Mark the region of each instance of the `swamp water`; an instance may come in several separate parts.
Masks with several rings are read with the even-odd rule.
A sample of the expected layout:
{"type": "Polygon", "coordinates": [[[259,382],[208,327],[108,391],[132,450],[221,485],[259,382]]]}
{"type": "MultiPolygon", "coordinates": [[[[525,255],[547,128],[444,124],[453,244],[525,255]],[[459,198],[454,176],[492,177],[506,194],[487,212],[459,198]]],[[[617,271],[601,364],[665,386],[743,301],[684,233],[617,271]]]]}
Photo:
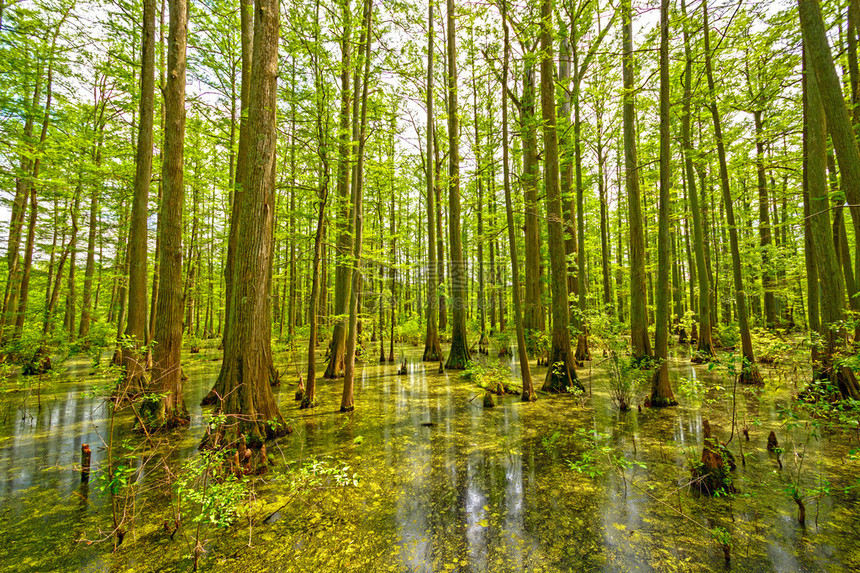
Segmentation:
{"type": "MultiPolygon", "coordinates": [[[[438,365],[420,363],[420,348],[405,348],[409,374],[397,376],[398,364],[368,364],[357,371],[355,413],[339,414],[341,382],[319,381],[319,408],[302,411],[294,400],[295,366],[281,366],[285,384],[278,394],[281,410],[296,432],[268,446],[278,464],[253,484],[250,514],[241,514],[231,527],[198,527],[188,515],[177,533],[166,477],[194,455],[203,431],[203,412],[198,404],[214,381],[220,364],[214,355],[186,356],[186,398],[193,424],[173,437],[170,455],[139,457],[133,495],[123,509],[129,518],[124,542],[113,552],[111,501],[99,477],[111,426],[108,405],[92,391],[96,382],[85,360],[69,362],[66,375],[39,388],[36,379],[11,379],[0,401],[0,565],[1,571],[190,571],[196,532],[206,541],[199,569],[206,571],[755,571],[860,571],[860,498],[857,431],[813,431],[801,418],[788,427],[782,414],[804,373],[764,367],[765,389],[736,389],[738,427],[749,426],[749,443],[737,429],[729,447],[738,459],[733,497],[705,498],[690,489],[690,461],[702,455],[702,420],[707,417],[721,442],[731,434],[733,388],[729,377],[690,364],[684,356],[672,360],[672,379],[681,407],[619,413],[609,397],[606,368],[599,357],[578,372],[587,390],[585,397],[539,395],[539,402],[523,405],[517,396],[498,397],[495,409],[482,408],[483,390],[457,372],[437,373],[438,365]],[[78,466],[82,442],[93,448],[93,479],[81,486],[78,466]],[[768,432],[775,430],[784,449],[782,471],[765,448],[768,432]],[[797,522],[797,506],[786,492],[794,483],[806,496],[806,527],[797,522]],[[322,473],[311,488],[295,489],[315,468],[338,468],[341,483],[322,473]],[[721,541],[731,544],[731,562],[725,562],[721,541]]],[[[114,447],[142,439],[130,431],[130,415],[116,416],[114,447]]],[[[546,368],[533,368],[535,383],[539,388],[546,368]]]]}

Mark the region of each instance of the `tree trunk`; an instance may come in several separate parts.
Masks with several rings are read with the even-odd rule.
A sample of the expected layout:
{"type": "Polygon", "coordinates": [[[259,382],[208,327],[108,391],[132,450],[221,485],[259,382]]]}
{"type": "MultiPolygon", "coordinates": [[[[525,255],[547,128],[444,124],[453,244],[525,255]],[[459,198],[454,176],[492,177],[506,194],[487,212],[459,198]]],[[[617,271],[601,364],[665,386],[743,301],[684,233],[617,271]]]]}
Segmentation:
{"type": "Polygon", "coordinates": [[[143,7],[139,117],[135,166],[134,189],[130,219],[127,251],[129,272],[127,314],[125,340],[122,345],[122,358],[125,371],[125,391],[136,394],[143,390],[145,382],[144,376],[145,358],[140,352],[140,347],[146,344],[148,339],[147,288],[147,218],[153,154],[154,101],[155,85],[155,0],[144,0],[143,7]]]}
{"type": "Polygon", "coordinates": [[[567,266],[565,258],[562,205],[559,182],[559,161],[553,68],[552,27],[553,0],[541,0],[541,107],[544,126],[544,166],[547,208],[547,221],[552,281],[552,345],[549,360],[549,367],[543,389],[555,392],[565,392],[575,388],[584,389],[576,376],[575,359],[570,343],[567,277],[567,266]]]}
{"type": "Polygon", "coordinates": [[[697,352],[693,357],[694,362],[709,360],[714,355],[712,336],[710,283],[705,255],[706,234],[703,230],[703,220],[707,218],[699,204],[699,197],[696,187],[696,178],[693,166],[693,156],[695,152],[692,142],[690,113],[692,102],[692,60],[686,11],[686,2],[682,0],[681,4],[684,23],[685,69],[684,76],[684,100],[682,116],[682,144],[684,148],[684,161],[690,207],[693,225],[693,249],[695,253],[699,288],[697,304],[698,330],[697,352]]]}
{"type": "MultiPolygon", "coordinates": [[[[234,282],[239,225],[246,173],[248,167],[246,162],[248,155],[247,150],[252,134],[249,130],[249,113],[250,79],[253,62],[253,47],[255,30],[254,23],[254,0],[240,0],[241,43],[242,55],[242,75],[240,95],[241,109],[238,150],[235,175],[231,196],[231,210],[228,233],[227,254],[224,268],[225,294],[224,328],[222,335],[222,346],[226,348],[226,341],[230,335],[229,330],[235,323],[232,319],[234,282]]],[[[201,405],[217,404],[226,395],[226,373],[223,361],[222,366],[213,388],[202,400],[201,405]]]]}
{"type": "MultiPolygon", "coordinates": [[[[845,194],[849,204],[856,238],[860,235],[860,150],[851,118],[846,107],[841,83],[836,73],[820,9],[817,0],[798,0],[802,33],[809,59],[808,63],[810,71],[815,75],[819,93],[841,173],[845,194]]],[[[857,249],[855,255],[860,259],[860,249],[857,249]]]]}
{"type": "MultiPolygon", "coordinates": [[[[370,66],[370,49],[373,39],[371,35],[372,27],[372,0],[365,0],[364,13],[364,26],[362,33],[363,41],[360,48],[364,52],[357,62],[357,70],[364,64],[359,131],[356,138],[358,143],[357,158],[353,173],[353,199],[352,203],[353,221],[353,249],[351,267],[351,287],[349,327],[345,350],[343,391],[340,412],[350,412],[354,410],[354,386],[356,350],[359,331],[358,316],[360,309],[360,299],[362,279],[361,264],[363,232],[363,195],[368,93],[370,66]]],[[[356,82],[354,93],[358,93],[358,82],[356,82]]]]}
{"type": "Polygon", "coordinates": [[[67,332],[70,342],[75,340],[76,332],[75,328],[76,310],[76,270],[77,248],[77,238],[79,230],[80,201],[83,189],[82,174],[79,174],[78,183],[76,187],[73,206],[71,214],[72,234],[72,238],[70,242],[69,265],[69,271],[67,285],[67,294],[64,321],[64,330],[67,332]]]}
{"type": "Polygon", "coordinates": [[[437,266],[435,188],[434,145],[433,83],[434,47],[434,37],[433,0],[428,1],[428,43],[427,86],[427,145],[425,167],[427,184],[426,188],[427,210],[428,248],[427,282],[428,286],[427,307],[427,322],[423,360],[435,362],[442,360],[442,353],[438,335],[438,321],[437,266]]]}
{"type": "Polygon", "coordinates": [[[774,328],[777,324],[777,314],[775,292],[775,280],[771,266],[771,249],[772,237],[769,213],[769,204],[765,166],[765,145],[764,141],[762,111],[758,109],[753,113],[756,137],[756,162],[759,208],[759,233],[762,263],[762,284],[764,292],[765,322],[768,328],[774,328]]]}
{"type": "Polygon", "coordinates": [[[516,328],[518,356],[522,381],[522,390],[521,397],[522,401],[536,401],[536,396],[530,370],[529,358],[525,335],[522,304],[521,300],[519,264],[516,242],[516,229],[514,223],[511,193],[509,161],[508,110],[508,81],[510,50],[509,31],[507,17],[507,0],[501,0],[501,6],[504,35],[504,50],[502,88],[502,126],[503,172],[507,227],[512,269],[512,278],[514,317],[516,328]]]}
{"type": "Polygon", "coordinates": [[[466,290],[468,278],[466,263],[463,257],[461,223],[459,128],[457,85],[457,71],[455,33],[455,0],[447,0],[447,73],[449,107],[448,116],[449,160],[449,217],[449,240],[451,268],[450,273],[452,300],[452,332],[451,345],[446,365],[447,369],[458,370],[465,369],[472,357],[467,342],[466,319],[466,290]]]}
{"type": "MultiPolygon", "coordinates": [[[[90,195],[90,203],[88,228],[87,254],[82,295],[81,314],[79,325],[79,337],[84,339],[88,338],[91,320],[92,285],[95,272],[95,261],[96,239],[98,227],[98,220],[100,188],[94,186],[90,195]]],[[[100,133],[97,148],[94,152],[96,168],[100,166],[101,160],[102,136],[100,133]]]]}
{"type": "Polygon", "coordinates": [[[705,61],[709,95],[709,106],[713,120],[719,165],[721,186],[727,225],[728,223],[736,307],[736,311],[742,343],[742,368],[740,380],[745,383],[763,383],[755,361],[749,328],[746,295],[743,284],[737,227],[736,227],[720,116],[716,98],[714,77],[713,75],[707,0],[703,0],[705,61]]]}
{"type": "Polygon", "coordinates": [[[623,132],[630,239],[630,325],[633,356],[637,361],[652,356],[648,330],[644,232],[640,200],[639,166],[636,147],[634,89],[634,69],[632,35],[632,17],[631,0],[621,0],[623,43],[623,76],[624,90],[623,113],[623,132]]]}
{"type": "Polygon", "coordinates": [[[669,0],[661,0],[660,19],[661,42],[660,47],[660,181],[658,231],[658,264],[656,298],[655,358],[660,362],[653,376],[650,401],[651,407],[659,407],[677,405],[669,379],[668,356],[668,348],[670,321],[670,284],[671,254],[670,219],[672,211],[671,198],[670,98],[669,73],[669,0]]]}
{"type": "Polygon", "coordinates": [[[246,148],[244,179],[241,183],[242,193],[233,280],[231,324],[225,329],[228,334],[222,367],[227,392],[222,399],[221,411],[230,420],[219,428],[214,442],[231,443],[244,433],[248,443],[253,445],[289,432],[271,389],[270,379],[271,357],[269,351],[271,328],[269,267],[272,259],[274,191],[274,165],[276,149],[276,97],[279,20],[278,3],[274,0],[256,0],[254,8],[254,39],[248,103],[248,133],[253,135],[246,148]]]}
{"type": "Polygon", "coordinates": [[[187,0],[168,0],[169,18],[167,77],[164,93],[165,123],[164,152],[162,158],[163,203],[161,207],[160,270],[159,290],[157,298],[157,320],[155,325],[152,376],[148,389],[152,395],[141,407],[143,423],[150,429],[171,428],[188,423],[189,417],[184,401],[181,365],[181,353],[183,329],[182,272],[182,245],[184,186],[185,92],[188,9],[187,0]]]}
{"type": "Polygon", "coordinates": [[[352,249],[352,236],[350,204],[350,170],[351,150],[349,126],[350,122],[350,90],[349,85],[351,29],[351,0],[340,0],[342,4],[342,12],[343,28],[341,40],[341,94],[340,125],[338,135],[338,148],[339,156],[337,176],[337,200],[340,205],[340,212],[338,220],[338,235],[336,247],[335,296],[334,303],[335,323],[333,328],[330,348],[329,363],[323,376],[327,379],[335,379],[343,373],[344,365],[344,350],[346,334],[345,319],[349,311],[350,287],[351,283],[350,270],[347,263],[352,249]]]}
{"type": "MultiPolygon", "coordinates": [[[[826,382],[836,387],[843,398],[860,399],[860,388],[852,370],[848,366],[838,364],[838,353],[845,348],[846,335],[839,323],[844,320],[843,306],[844,294],[842,279],[833,243],[829,212],[830,208],[826,176],[827,150],[827,126],[816,74],[806,72],[804,76],[805,99],[805,179],[809,200],[810,228],[821,298],[819,334],[823,343],[817,355],[818,360],[813,363],[814,379],[826,382]]],[[[805,53],[806,61],[810,61],[810,47],[807,43],[805,53]]],[[[826,396],[831,390],[823,388],[814,390],[826,396]]]]}
{"type": "Polygon", "coordinates": [[[532,335],[528,338],[533,341],[535,334],[543,333],[546,327],[543,300],[541,275],[540,222],[538,211],[538,189],[537,120],[535,116],[535,72],[530,60],[526,60],[523,76],[523,90],[520,114],[523,162],[521,181],[523,191],[525,215],[525,274],[524,329],[532,335]]]}
{"type": "MultiPolygon", "coordinates": [[[[21,236],[26,214],[30,187],[32,183],[26,175],[32,168],[31,150],[27,153],[22,153],[19,166],[20,175],[15,178],[16,193],[12,204],[8,236],[7,259],[7,280],[5,286],[2,313],[0,317],[0,342],[5,342],[7,333],[6,328],[14,319],[20,293],[20,250],[21,236]]],[[[42,63],[38,61],[30,106],[27,112],[22,134],[23,140],[28,142],[32,139],[35,121],[35,113],[41,96],[42,74],[42,63]]]]}

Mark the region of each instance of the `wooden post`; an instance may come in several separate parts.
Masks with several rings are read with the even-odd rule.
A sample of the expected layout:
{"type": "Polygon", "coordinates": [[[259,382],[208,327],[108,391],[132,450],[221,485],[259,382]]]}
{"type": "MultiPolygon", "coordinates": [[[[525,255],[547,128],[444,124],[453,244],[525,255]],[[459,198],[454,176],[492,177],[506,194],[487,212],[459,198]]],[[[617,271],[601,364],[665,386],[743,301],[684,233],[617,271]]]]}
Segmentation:
{"type": "Polygon", "coordinates": [[[88,444],[82,444],[81,449],[81,483],[88,483],[90,478],[90,469],[92,453],[88,444]]]}

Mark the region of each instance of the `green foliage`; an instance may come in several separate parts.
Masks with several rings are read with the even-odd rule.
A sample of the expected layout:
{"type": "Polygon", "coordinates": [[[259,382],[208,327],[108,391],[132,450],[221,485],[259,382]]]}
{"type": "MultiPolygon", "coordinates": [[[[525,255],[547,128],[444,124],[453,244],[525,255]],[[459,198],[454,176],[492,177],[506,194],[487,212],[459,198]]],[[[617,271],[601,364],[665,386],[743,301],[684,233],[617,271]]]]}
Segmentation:
{"type": "Polygon", "coordinates": [[[398,325],[395,329],[395,334],[402,342],[416,346],[420,345],[423,341],[426,331],[426,325],[421,317],[413,316],[403,323],[398,325]]]}
{"type": "Polygon", "coordinates": [[[626,471],[634,468],[646,469],[645,463],[637,460],[631,460],[622,452],[617,452],[606,442],[611,435],[605,433],[601,433],[594,430],[588,431],[579,427],[573,437],[576,442],[584,446],[583,450],[579,455],[579,459],[566,459],[569,469],[593,479],[602,476],[608,470],[614,470],[626,480],[626,471]]]}
{"type": "Polygon", "coordinates": [[[529,351],[533,354],[539,356],[548,354],[551,348],[551,339],[549,335],[546,331],[529,330],[525,330],[526,342],[529,351]]]}
{"type": "Polygon", "coordinates": [[[473,380],[477,386],[490,392],[500,395],[510,392],[512,390],[510,386],[511,376],[510,368],[506,365],[501,363],[498,359],[490,359],[486,360],[473,360],[468,363],[465,370],[461,373],[461,377],[473,380]]]}
{"type": "Polygon", "coordinates": [[[754,347],[755,355],[762,363],[773,363],[781,359],[793,350],[793,346],[776,331],[768,329],[757,328],[751,331],[751,335],[754,347]]]}
{"type": "Polygon", "coordinates": [[[631,358],[628,338],[622,335],[621,325],[614,321],[605,313],[598,313],[591,318],[595,329],[593,339],[603,346],[604,350],[608,357],[606,363],[610,396],[617,407],[622,411],[628,411],[633,404],[637,393],[647,383],[647,379],[652,369],[631,358]]]}
{"type": "Polygon", "coordinates": [[[99,490],[112,496],[122,496],[139,479],[138,459],[134,447],[130,439],[126,438],[119,444],[113,447],[119,450],[112,463],[108,465],[107,470],[99,473],[97,482],[99,490]]]}
{"type": "Polygon", "coordinates": [[[715,527],[708,530],[716,542],[722,546],[726,546],[731,547],[733,544],[733,540],[731,535],[725,528],[721,527],[715,527]]]}
{"type": "Polygon", "coordinates": [[[229,471],[229,464],[222,452],[213,450],[204,450],[198,455],[186,460],[173,485],[182,513],[189,514],[193,522],[219,527],[230,526],[238,516],[240,503],[248,494],[247,483],[237,477],[229,471]]]}
{"type": "Polygon", "coordinates": [[[720,324],[716,326],[715,331],[716,336],[721,346],[728,349],[733,349],[740,343],[740,334],[737,323],[732,322],[725,324],[720,324]]]}

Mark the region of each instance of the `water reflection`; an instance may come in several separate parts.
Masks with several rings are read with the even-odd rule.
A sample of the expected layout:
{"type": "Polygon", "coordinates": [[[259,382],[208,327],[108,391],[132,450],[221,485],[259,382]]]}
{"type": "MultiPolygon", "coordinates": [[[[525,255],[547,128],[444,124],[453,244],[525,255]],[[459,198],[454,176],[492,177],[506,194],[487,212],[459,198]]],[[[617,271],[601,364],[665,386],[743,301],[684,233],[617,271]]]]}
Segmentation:
{"type": "MultiPolygon", "coordinates": [[[[583,404],[573,396],[542,396],[536,404],[522,404],[516,396],[500,397],[496,409],[483,409],[480,390],[457,372],[437,373],[437,365],[419,362],[419,349],[405,349],[409,373],[396,376],[397,364],[366,364],[358,373],[355,414],[339,415],[340,381],[319,381],[319,408],[299,411],[287,375],[277,400],[298,431],[277,444],[288,462],[329,455],[347,463],[361,474],[361,485],[346,492],[360,503],[360,513],[347,503],[317,499],[315,511],[329,514],[323,536],[310,535],[298,504],[290,517],[254,529],[269,553],[302,570],[327,570],[331,566],[359,569],[358,563],[409,571],[631,570],[706,569],[722,566],[722,553],[707,529],[722,526],[732,533],[737,548],[733,565],[740,570],[814,570],[817,563],[846,568],[846,555],[858,548],[856,494],[836,493],[808,506],[808,529],[798,527],[794,503],[781,492],[790,476],[779,472],[763,447],[769,429],[783,431],[775,403],[787,397],[783,388],[756,394],[739,391],[735,416],[751,429],[752,441],[741,444],[737,430],[730,446],[737,455],[742,444],[748,460],[734,475],[743,495],[735,500],[698,498],[687,489],[690,459],[700,455],[703,417],[707,417],[722,441],[729,439],[733,406],[727,390],[714,390],[718,376],[684,361],[673,363],[673,380],[682,376],[694,382],[675,390],[683,406],[666,410],[620,413],[611,403],[600,366],[580,370],[594,394],[583,404]],[[373,547],[376,561],[360,561],[338,553],[350,544],[331,544],[348,512],[357,520],[347,537],[359,547],[373,547]],[[592,452],[595,475],[575,472],[570,465],[592,452]],[[577,432],[580,428],[597,437],[590,441],[577,432]]],[[[93,445],[93,468],[104,462],[108,407],[94,395],[88,369],[81,368],[43,392],[41,412],[31,396],[19,411],[20,396],[4,400],[7,422],[0,431],[0,488],[3,498],[0,523],[0,562],[16,550],[50,555],[40,565],[21,565],[35,570],[121,567],[101,547],[88,550],[75,542],[105,528],[106,507],[96,485],[82,486],[76,469],[81,443],[93,445]]],[[[187,401],[193,424],[167,459],[174,466],[193,453],[202,432],[203,412],[197,404],[217,376],[218,363],[202,359],[188,367],[187,401]]],[[[843,487],[851,485],[856,464],[844,463],[846,445],[836,440],[809,439],[805,454],[812,468],[807,488],[818,479],[843,487]]],[[[182,559],[181,547],[167,545],[164,559],[182,559]]],[[[211,563],[214,570],[236,570],[242,559],[226,564],[211,563]]],[[[261,495],[278,495],[276,480],[261,495]]],[[[136,462],[153,472],[158,473],[143,456],[136,462]]],[[[137,567],[149,571],[146,558],[136,559],[137,567]]],[[[516,358],[509,362],[512,373],[520,374],[516,358]]],[[[537,381],[545,370],[534,369],[537,381]]],[[[303,370],[300,363],[287,370],[303,370]]]]}

